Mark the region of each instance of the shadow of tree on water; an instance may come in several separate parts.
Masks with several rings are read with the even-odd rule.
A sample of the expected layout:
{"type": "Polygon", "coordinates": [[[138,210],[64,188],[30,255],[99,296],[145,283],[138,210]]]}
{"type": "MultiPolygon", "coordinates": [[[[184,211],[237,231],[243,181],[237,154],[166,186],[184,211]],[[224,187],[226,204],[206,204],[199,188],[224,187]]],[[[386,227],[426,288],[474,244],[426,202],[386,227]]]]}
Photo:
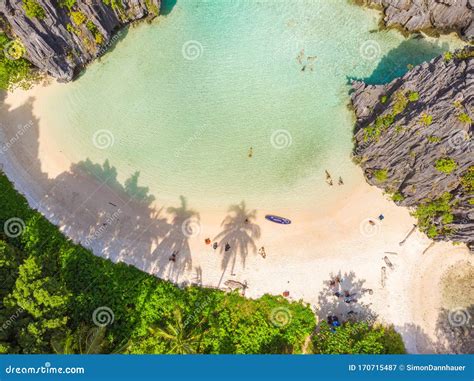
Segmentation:
{"type": "Polygon", "coordinates": [[[237,257],[240,257],[244,268],[246,259],[250,251],[256,253],[257,249],[255,240],[260,238],[261,232],[260,227],[254,223],[256,216],[256,210],[248,210],[244,201],[239,204],[231,205],[228,211],[229,214],[225,218],[222,223],[223,231],[218,234],[214,239],[218,244],[219,250],[223,257],[221,264],[224,274],[230,263],[232,263],[231,274],[234,274],[237,257]]]}

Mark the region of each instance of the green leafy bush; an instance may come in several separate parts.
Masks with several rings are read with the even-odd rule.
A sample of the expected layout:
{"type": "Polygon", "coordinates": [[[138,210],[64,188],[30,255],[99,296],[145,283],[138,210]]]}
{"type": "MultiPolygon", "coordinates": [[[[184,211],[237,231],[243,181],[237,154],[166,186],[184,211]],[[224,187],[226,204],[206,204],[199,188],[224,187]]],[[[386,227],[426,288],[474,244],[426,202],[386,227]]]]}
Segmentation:
{"type": "Polygon", "coordinates": [[[32,19],[35,18],[40,19],[44,19],[46,15],[44,8],[35,0],[22,0],[23,5],[22,3],[23,9],[24,9],[27,16],[28,17],[32,19]]]}
{"type": "Polygon", "coordinates": [[[317,333],[312,337],[313,352],[318,354],[405,354],[405,348],[402,340],[399,334],[395,331],[393,327],[385,327],[378,325],[373,326],[364,322],[358,322],[354,323],[348,322],[339,327],[332,329],[326,322],[322,322],[317,333]]]}
{"type": "Polygon", "coordinates": [[[459,121],[461,121],[463,123],[469,124],[473,124],[473,120],[472,119],[469,115],[465,113],[461,113],[458,117],[459,121]]]}
{"type": "Polygon", "coordinates": [[[446,158],[442,158],[438,159],[435,163],[435,168],[439,171],[444,173],[449,174],[454,171],[457,167],[457,165],[456,161],[451,158],[447,157],[446,158]]]}
{"type": "Polygon", "coordinates": [[[32,69],[31,64],[23,58],[21,58],[25,51],[23,46],[19,40],[12,41],[4,34],[0,33],[0,89],[6,90],[10,90],[17,87],[27,88],[36,78],[36,76],[32,69]]]}
{"type": "Polygon", "coordinates": [[[388,176],[388,170],[384,169],[379,169],[374,171],[374,175],[375,179],[379,182],[384,182],[387,180],[388,176]]]}
{"type": "Polygon", "coordinates": [[[77,26],[81,25],[85,23],[87,19],[87,16],[83,13],[80,11],[73,11],[70,13],[71,19],[77,26]]]}
{"type": "Polygon", "coordinates": [[[416,210],[416,211],[411,214],[418,219],[418,225],[421,231],[425,232],[430,238],[435,238],[440,234],[449,233],[450,229],[444,226],[444,225],[452,222],[454,218],[451,204],[453,196],[449,192],[445,192],[441,197],[435,200],[425,202],[419,205],[416,210]]]}

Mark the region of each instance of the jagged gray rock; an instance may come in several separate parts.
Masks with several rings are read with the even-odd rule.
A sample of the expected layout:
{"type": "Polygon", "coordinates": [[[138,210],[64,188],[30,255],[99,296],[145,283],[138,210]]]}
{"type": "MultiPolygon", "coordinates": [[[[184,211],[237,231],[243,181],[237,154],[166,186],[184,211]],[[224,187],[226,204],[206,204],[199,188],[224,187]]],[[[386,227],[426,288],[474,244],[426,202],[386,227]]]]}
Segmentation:
{"type": "Polygon", "coordinates": [[[10,33],[21,40],[26,49],[26,58],[41,70],[62,81],[69,81],[73,79],[75,74],[89,62],[101,54],[110,44],[113,34],[129,23],[150,16],[156,16],[159,12],[161,0],[121,0],[115,2],[120,5],[112,7],[106,4],[101,0],[77,0],[72,10],[74,12],[80,12],[85,16],[85,20],[78,24],[74,22],[70,11],[65,7],[58,6],[58,2],[54,0],[35,0],[45,10],[45,17],[41,19],[26,16],[22,0],[0,0],[0,14],[7,22],[10,27],[10,33]]]}
{"type": "Polygon", "coordinates": [[[360,164],[369,183],[399,196],[397,204],[409,207],[415,207],[429,200],[437,199],[447,191],[453,195],[451,203],[454,221],[448,223],[435,219],[434,223],[439,229],[440,234],[435,239],[465,242],[473,249],[474,243],[474,207],[471,203],[474,195],[462,185],[460,179],[470,171],[474,171],[474,146],[472,142],[474,113],[474,47],[467,47],[463,52],[462,59],[441,56],[414,68],[401,78],[396,79],[386,85],[369,86],[361,82],[353,82],[352,103],[356,116],[354,159],[360,164]],[[435,168],[436,161],[442,158],[451,158],[458,165],[452,173],[444,173],[435,168]],[[407,101],[411,93],[413,101],[407,101]]]}
{"type": "Polygon", "coordinates": [[[441,33],[445,33],[455,31],[465,40],[474,40],[474,0],[356,0],[368,6],[382,8],[385,16],[384,21],[387,26],[400,26],[409,32],[428,31],[434,30],[441,33]]]}

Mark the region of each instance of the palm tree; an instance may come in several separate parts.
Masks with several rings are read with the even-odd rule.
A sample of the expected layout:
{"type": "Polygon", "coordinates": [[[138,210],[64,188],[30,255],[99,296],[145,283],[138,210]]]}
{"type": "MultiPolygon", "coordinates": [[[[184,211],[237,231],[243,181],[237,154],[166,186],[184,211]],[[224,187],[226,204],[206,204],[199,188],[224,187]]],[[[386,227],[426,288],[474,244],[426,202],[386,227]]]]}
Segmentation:
{"type": "Polygon", "coordinates": [[[260,227],[254,223],[256,216],[256,210],[247,210],[244,200],[240,204],[232,205],[229,209],[229,214],[222,222],[223,231],[214,238],[219,241],[220,250],[224,255],[222,267],[225,270],[232,259],[232,273],[234,272],[237,256],[239,254],[245,267],[245,261],[250,249],[255,253],[257,250],[254,240],[260,238],[261,232],[260,227]],[[228,243],[230,248],[226,253],[225,248],[228,243]]]}
{"type": "Polygon", "coordinates": [[[89,327],[82,323],[75,332],[68,331],[63,336],[55,338],[51,341],[51,345],[55,353],[60,354],[90,354],[113,353],[123,353],[128,346],[128,339],[125,343],[121,343],[117,349],[113,351],[107,351],[105,350],[108,343],[106,337],[106,327],[89,327]]]}
{"type": "Polygon", "coordinates": [[[148,328],[151,334],[162,339],[168,343],[168,354],[192,354],[198,352],[202,337],[205,332],[200,329],[198,333],[198,328],[201,328],[204,319],[200,321],[197,325],[190,326],[186,321],[183,321],[183,317],[180,310],[176,309],[173,314],[174,316],[174,320],[167,320],[165,329],[156,326],[148,328]]]}

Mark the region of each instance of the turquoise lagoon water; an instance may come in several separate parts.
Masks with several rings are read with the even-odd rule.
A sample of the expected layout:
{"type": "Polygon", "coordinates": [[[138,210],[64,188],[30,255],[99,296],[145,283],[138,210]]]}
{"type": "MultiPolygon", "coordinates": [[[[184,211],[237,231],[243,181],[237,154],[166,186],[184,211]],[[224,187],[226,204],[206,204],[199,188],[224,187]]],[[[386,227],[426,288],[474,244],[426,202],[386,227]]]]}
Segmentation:
{"type": "Polygon", "coordinates": [[[159,203],[176,204],[179,195],[187,196],[192,206],[223,208],[245,199],[250,206],[270,209],[276,204],[305,209],[308,204],[329,197],[330,189],[324,182],[324,169],[346,180],[345,192],[350,193],[351,182],[357,170],[350,160],[353,117],[348,108],[348,78],[366,78],[373,83],[384,82],[404,73],[408,64],[415,64],[435,56],[449,47],[420,40],[407,40],[396,31],[377,32],[379,14],[354,6],[344,0],[284,1],[210,1],[179,0],[169,13],[152,23],[131,28],[114,49],[88,68],[76,82],[60,86],[48,99],[39,100],[42,110],[50,110],[42,120],[73,163],[89,158],[96,163],[103,163],[106,159],[116,168],[122,181],[135,171],[140,171],[140,184],[148,186],[159,203]],[[252,146],[253,158],[247,157],[252,146]],[[112,135],[113,145],[107,144],[112,135]]]}

